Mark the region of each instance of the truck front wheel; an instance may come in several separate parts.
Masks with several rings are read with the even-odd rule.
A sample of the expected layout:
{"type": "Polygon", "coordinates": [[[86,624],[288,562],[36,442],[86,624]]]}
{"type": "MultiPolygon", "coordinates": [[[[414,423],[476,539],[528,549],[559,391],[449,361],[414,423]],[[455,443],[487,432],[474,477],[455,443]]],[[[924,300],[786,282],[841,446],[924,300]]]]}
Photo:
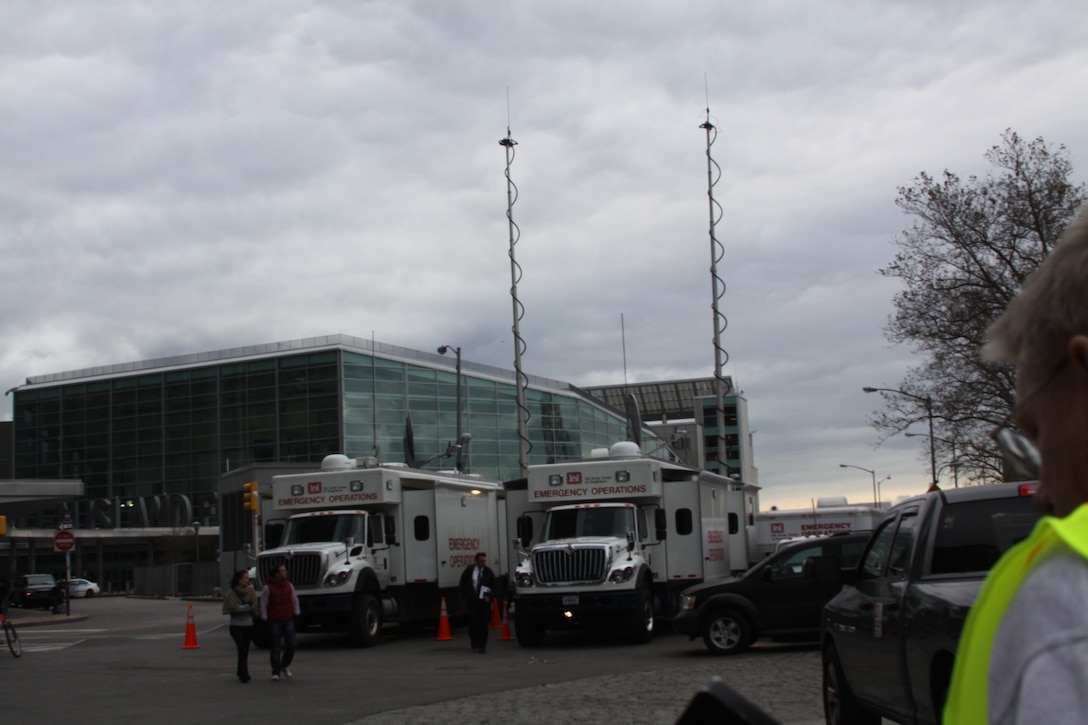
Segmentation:
{"type": "Polygon", "coordinates": [[[529,648],[539,647],[543,643],[546,632],[546,627],[543,618],[525,613],[517,612],[515,616],[515,630],[516,638],[521,646],[529,648]]]}
{"type": "Polygon", "coordinates": [[[703,637],[704,643],[710,652],[717,655],[732,655],[740,653],[747,649],[752,640],[752,626],[746,617],[732,609],[723,609],[714,612],[708,617],[703,625],[703,637]]]}
{"type": "Polygon", "coordinates": [[[349,634],[352,644],[359,647],[371,647],[376,644],[381,630],[381,608],[377,599],[373,594],[362,593],[355,596],[352,609],[349,634]]]}
{"type": "Polygon", "coordinates": [[[653,598],[651,590],[645,586],[639,589],[636,602],[636,608],[632,615],[632,619],[630,627],[630,637],[632,642],[640,644],[650,642],[654,632],[654,617],[653,598]]]}
{"type": "Polygon", "coordinates": [[[823,651],[823,700],[826,725],[878,725],[882,721],[880,717],[863,709],[855,699],[847,683],[835,648],[832,644],[823,651]]]}

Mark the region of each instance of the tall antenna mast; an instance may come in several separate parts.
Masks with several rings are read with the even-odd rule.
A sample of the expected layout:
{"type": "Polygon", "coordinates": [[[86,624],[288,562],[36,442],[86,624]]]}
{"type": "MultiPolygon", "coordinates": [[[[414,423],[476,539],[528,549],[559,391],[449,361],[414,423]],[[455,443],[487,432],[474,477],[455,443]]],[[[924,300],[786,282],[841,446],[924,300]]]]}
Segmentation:
{"type": "Polygon", "coordinates": [[[628,384],[627,375],[626,347],[625,338],[624,316],[621,312],[621,338],[624,375],[624,384],[625,392],[628,384]]]}
{"type": "Polygon", "coordinates": [[[710,270],[712,283],[712,312],[714,323],[713,343],[715,358],[715,367],[714,371],[716,408],[716,457],[719,475],[727,475],[725,432],[725,418],[724,399],[732,387],[723,373],[723,367],[730,357],[721,344],[721,336],[728,325],[728,319],[720,312],[719,301],[724,295],[726,287],[717,270],[717,265],[724,255],[724,248],[716,236],[716,226],[723,216],[722,206],[715,200],[714,189],[721,176],[721,168],[713,159],[711,150],[717,136],[717,129],[710,119],[709,94],[707,85],[707,120],[699,126],[706,131],[706,151],[708,174],[709,231],[711,258],[710,270]]]}
{"type": "Polygon", "coordinates": [[[511,136],[509,114],[509,89],[507,89],[508,117],[507,135],[498,142],[505,147],[506,162],[505,173],[507,184],[507,215],[509,230],[509,256],[511,264],[511,290],[515,355],[514,364],[516,380],[516,404],[518,409],[517,434],[519,441],[519,465],[521,478],[528,477],[528,458],[532,447],[528,437],[528,424],[530,413],[526,403],[526,391],[528,380],[522,369],[522,355],[526,348],[526,344],[520,334],[519,324],[524,315],[524,307],[518,298],[517,285],[522,276],[522,270],[515,257],[515,248],[520,238],[520,230],[514,221],[512,211],[517,198],[517,187],[511,180],[510,169],[515,154],[514,147],[518,144],[511,136]]]}

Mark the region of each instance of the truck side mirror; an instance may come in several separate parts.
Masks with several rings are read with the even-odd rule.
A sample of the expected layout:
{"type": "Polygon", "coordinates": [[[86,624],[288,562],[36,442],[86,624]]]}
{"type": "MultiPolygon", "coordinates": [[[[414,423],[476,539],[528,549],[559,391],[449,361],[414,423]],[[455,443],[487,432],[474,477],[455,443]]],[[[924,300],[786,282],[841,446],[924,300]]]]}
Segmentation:
{"type": "Polygon", "coordinates": [[[654,511],[655,534],[658,541],[663,541],[666,539],[667,531],[667,515],[664,509],[659,508],[654,511]]]}
{"type": "Polygon", "coordinates": [[[533,523],[531,517],[522,515],[518,518],[516,523],[517,531],[517,536],[521,546],[526,547],[533,538],[533,523]]]}
{"type": "Polygon", "coordinates": [[[635,532],[629,530],[626,534],[627,547],[629,552],[633,551],[635,547],[635,532]]]}

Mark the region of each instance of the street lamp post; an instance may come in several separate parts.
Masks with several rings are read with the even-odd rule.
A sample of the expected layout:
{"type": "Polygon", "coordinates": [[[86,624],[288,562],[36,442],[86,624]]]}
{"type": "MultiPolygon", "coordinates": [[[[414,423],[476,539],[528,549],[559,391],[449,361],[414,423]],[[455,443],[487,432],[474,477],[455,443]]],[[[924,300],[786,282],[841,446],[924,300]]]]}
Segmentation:
{"type": "MultiPolygon", "coordinates": [[[[439,354],[444,355],[452,349],[455,354],[456,386],[456,436],[459,443],[461,443],[462,431],[462,389],[461,360],[461,348],[442,345],[436,349],[439,354]]],[[[459,472],[463,472],[463,446],[458,446],[457,451],[455,465],[455,469],[459,472]]]]}
{"type": "Polygon", "coordinates": [[[867,386],[863,388],[863,392],[867,393],[880,392],[886,392],[899,395],[917,400],[925,404],[928,419],[929,431],[932,484],[935,488],[938,484],[935,448],[933,410],[931,396],[919,396],[899,389],[877,388],[867,386]]]}
{"type": "Polygon", "coordinates": [[[879,505],[877,489],[877,484],[874,470],[865,468],[864,467],[848,464],[838,464],[845,469],[847,467],[854,468],[870,473],[872,478],[872,482],[874,499],[874,507],[879,505]]]}
{"type": "Polygon", "coordinates": [[[936,440],[949,445],[951,447],[952,459],[949,465],[953,470],[954,478],[954,487],[958,489],[958,469],[961,465],[957,458],[956,445],[956,441],[942,438],[933,438],[931,435],[906,432],[908,433],[903,434],[907,437],[928,437],[932,440],[936,440]]]}
{"type": "Polygon", "coordinates": [[[192,524],[194,532],[194,552],[195,562],[199,563],[200,559],[199,548],[199,534],[200,524],[199,520],[194,520],[192,524]]]}
{"type": "Polygon", "coordinates": [[[877,507],[880,508],[882,504],[882,495],[880,492],[881,485],[884,481],[891,480],[892,476],[888,475],[876,482],[878,503],[877,502],[877,507]]]}

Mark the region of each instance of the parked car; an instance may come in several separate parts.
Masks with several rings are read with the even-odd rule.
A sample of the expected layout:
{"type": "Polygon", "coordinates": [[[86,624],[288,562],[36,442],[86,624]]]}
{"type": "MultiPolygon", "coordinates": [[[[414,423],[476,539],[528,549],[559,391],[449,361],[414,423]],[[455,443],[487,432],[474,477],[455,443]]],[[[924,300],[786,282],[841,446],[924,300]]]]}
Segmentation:
{"type": "Polygon", "coordinates": [[[57,582],[51,574],[27,574],[21,578],[10,603],[22,607],[35,607],[50,608],[54,606],[57,600],[57,582]]]}
{"type": "Polygon", "coordinates": [[[840,584],[828,585],[806,580],[802,574],[804,562],[813,556],[836,556],[845,568],[854,568],[871,532],[864,531],[845,533],[795,542],[766,558],[738,577],[702,583],[681,592],[680,610],[673,620],[673,627],[693,640],[701,635],[708,650],[715,654],[731,655],[742,652],[760,637],[818,637],[821,608],[840,588],[840,584]]]}
{"type": "Polygon", "coordinates": [[[100,588],[98,584],[92,581],[80,578],[69,579],[68,588],[68,597],[73,598],[90,597],[100,594],[100,588]]]}
{"type": "Polygon", "coordinates": [[[827,725],[861,725],[880,722],[882,717],[896,722],[923,725],[940,723],[953,663],[963,624],[989,570],[1006,550],[1029,535],[1040,516],[1033,506],[1034,483],[1006,483],[930,492],[895,505],[878,524],[855,571],[844,574],[836,561],[812,558],[806,565],[806,574],[816,581],[843,585],[840,593],[828,602],[822,616],[823,700],[827,725]]]}

